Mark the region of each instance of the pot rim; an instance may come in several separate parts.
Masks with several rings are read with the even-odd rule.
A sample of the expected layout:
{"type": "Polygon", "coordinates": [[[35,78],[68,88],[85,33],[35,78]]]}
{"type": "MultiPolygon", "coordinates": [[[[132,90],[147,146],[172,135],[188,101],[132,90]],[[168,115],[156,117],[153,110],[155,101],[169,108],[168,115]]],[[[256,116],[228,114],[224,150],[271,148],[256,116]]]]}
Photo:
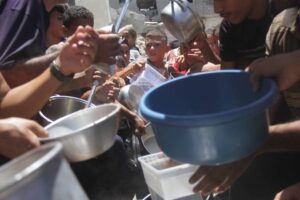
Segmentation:
{"type": "Polygon", "coordinates": [[[81,110],[77,111],[59,119],[46,126],[45,129],[47,130],[52,127],[65,120],[76,115],[78,115],[79,112],[83,112],[86,113],[93,109],[101,107],[115,107],[110,113],[102,117],[94,122],[90,122],[90,123],[70,133],[59,136],[55,136],[50,138],[39,138],[39,141],[42,142],[50,142],[54,141],[63,140],[66,138],[71,137],[73,137],[79,134],[82,134],[82,130],[90,128],[96,125],[97,125],[105,120],[114,116],[120,111],[121,107],[120,105],[114,103],[110,103],[108,104],[104,104],[93,107],[91,107],[81,110]]]}
{"type": "MultiPolygon", "coordinates": [[[[54,96],[50,96],[48,101],[47,102],[44,106],[46,106],[49,102],[49,101],[53,100],[62,99],[69,99],[74,100],[78,102],[84,103],[86,106],[87,102],[87,101],[83,99],[71,96],[63,95],[52,95],[54,96]]],[[[39,115],[43,118],[42,119],[46,120],[47,123],[51,123],[55,121],[56,120],[53,120],[49,118],[42,112],[43,108],[39,111],[39,115]]],[[[90,107],[95,107],[94,103],[93,105],[92,103],[90,107]]]]}

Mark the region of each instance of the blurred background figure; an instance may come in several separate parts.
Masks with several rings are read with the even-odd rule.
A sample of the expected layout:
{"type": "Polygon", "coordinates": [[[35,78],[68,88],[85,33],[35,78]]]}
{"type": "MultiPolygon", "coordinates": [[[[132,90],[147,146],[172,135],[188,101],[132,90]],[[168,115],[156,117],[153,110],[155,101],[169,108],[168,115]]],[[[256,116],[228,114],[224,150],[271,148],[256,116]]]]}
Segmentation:
{"type": "MultiPolygon", "coordinates": [[[[64,18],[64,13],[67,9],[68,8],[68,4],[58,4],[54,6],[49,13],[50,18],[49,20],[49,24],[46,35],[46,46],[49,47],[54,44],[56,44],[60,42],[65,39],[64,24],[63,26],[64,18]]],[[[73,34],[75,32],[74,30],[73,34]]]]}
{"type": "Polygon", "coordinates": [[[123,27],[119,30],[119,35],[124,38],[127,39],[130,51],[130,57],[129,61],[131,62],[137,60],[141,55],[138,48],[137,49],[136,43],[137,37],[137,33],[133,26],[131,25],[127,25],[123,27]]]}

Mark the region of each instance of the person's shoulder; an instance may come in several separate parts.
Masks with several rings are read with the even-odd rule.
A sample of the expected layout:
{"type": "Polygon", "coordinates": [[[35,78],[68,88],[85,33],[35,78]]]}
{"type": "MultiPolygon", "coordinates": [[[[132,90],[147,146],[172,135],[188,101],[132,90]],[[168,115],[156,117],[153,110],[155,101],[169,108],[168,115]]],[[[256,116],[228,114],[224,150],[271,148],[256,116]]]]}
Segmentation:
{"type": "Polygon", "coordinates": [[[13,1],[7,0],[6,5],[5,3],[6,7],[8,7],[13,10],[24,10],[28,12],[29,12],[31,8],[36,8],[38,6],[43,5],[43,2],[40,0],[15,0],[13,1]]]}

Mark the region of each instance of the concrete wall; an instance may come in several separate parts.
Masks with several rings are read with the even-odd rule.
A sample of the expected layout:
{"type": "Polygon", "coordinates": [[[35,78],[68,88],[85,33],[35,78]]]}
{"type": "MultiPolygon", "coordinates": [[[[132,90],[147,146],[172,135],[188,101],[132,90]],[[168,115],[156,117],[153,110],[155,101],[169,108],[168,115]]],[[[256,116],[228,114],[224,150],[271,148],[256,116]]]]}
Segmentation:
{"type": "Polygon", "coordinates": [[[112,20],[109,5],[109,0],[75,0],[75,4],[83,6],[91,10],[94,15],[95,19],[95,27],[98,28],[109,24],[112,23],[112,20]]]}

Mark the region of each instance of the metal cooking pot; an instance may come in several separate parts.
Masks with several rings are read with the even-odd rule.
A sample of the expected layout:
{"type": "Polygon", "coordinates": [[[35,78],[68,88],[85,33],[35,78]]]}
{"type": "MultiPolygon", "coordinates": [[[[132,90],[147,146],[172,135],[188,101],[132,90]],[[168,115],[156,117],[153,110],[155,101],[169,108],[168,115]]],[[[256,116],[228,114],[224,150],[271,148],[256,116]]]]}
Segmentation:
{"type": "Polygon", "coordinates": [[[87,200],[88,198],[75,176],[66,160],[62,156],[62,145],[59,143],[53,143],[51,144],[43,145],[20,156],[21,157],[16,158],[4,165],[0,169],[0,177],[2,181],[0,183],[0,199],[10,200],[25,199],[32,199],[55,200],[65,199],[82,200],[87,200]]]}
{"type": "Polygon", "coordinates": [[[152,154],[156,153],[161,152],[161,151],[160,147],[159,147],[154,134],[151,125],[150,125],[146,127],[145,134],[141,136],[142,143],[144,147],[149,154],[152,154]]]}
{"type": "Polygon", "coordinates": [[[200,19],[200,16],[191,9],[188,4],[190,4],[185,0],[171,0],[171,2],[162,10],[161,15],[161,19],[164,24],[170,33],[177,39],[181,42],[189,42],[193,40],[197,35],[199,33],[204,30],[203,29],[203,24],[200,19]]]}
{"type": "Polygon", "coordinates": [[[87,160],[95,157],[103,153],[109,149],[115,142],[115,138],[118,128],[119,118],[119,114],[120,106],[116,104],[104,104],[94,107],[92,107],[82,110],[76,112],[64,117],[57,120],[45,127],[49,134],[49,138],[40,138],[40,142],[45,143],[54,142],[58,141],[62,143],[65,156],[69,161],[74,162],[87,160]]]}
{"type": "Polygon", "coordinates": [[[122,102],[126,103],[129,108],[133,110],[136,110],[138,107],[138,103],[139,105],[140,100],[144,93],[143,89],[136,85],[129,84],[131,85],[127,85],[121,88],[118,99],[122,102]]]}
{"type": "MultiPolygon", "coordinates": [[[[68,96],[64,96],[56,95],[50,97],[49,100],[45,106],[39,111],[39,115],[42,119],[42,124],[45,125],[49,124],[58,119],[74,112],[85,108],[87,101],[84,100],[79,98],[68,96]]],[[[94,106],[93,104],[92,107],[94,106]]]]}
{"type": "Polygon", "coordinates": [[[0,177],[2,181],[0,183],[0,198],[3,199],[52,199],[50,198],[54,184],[55,177],[60,164],[62,161],[62,144],[52,144],[50,145],[43,146],[27,153],[13,160],[0,168],[0,177]]]}

